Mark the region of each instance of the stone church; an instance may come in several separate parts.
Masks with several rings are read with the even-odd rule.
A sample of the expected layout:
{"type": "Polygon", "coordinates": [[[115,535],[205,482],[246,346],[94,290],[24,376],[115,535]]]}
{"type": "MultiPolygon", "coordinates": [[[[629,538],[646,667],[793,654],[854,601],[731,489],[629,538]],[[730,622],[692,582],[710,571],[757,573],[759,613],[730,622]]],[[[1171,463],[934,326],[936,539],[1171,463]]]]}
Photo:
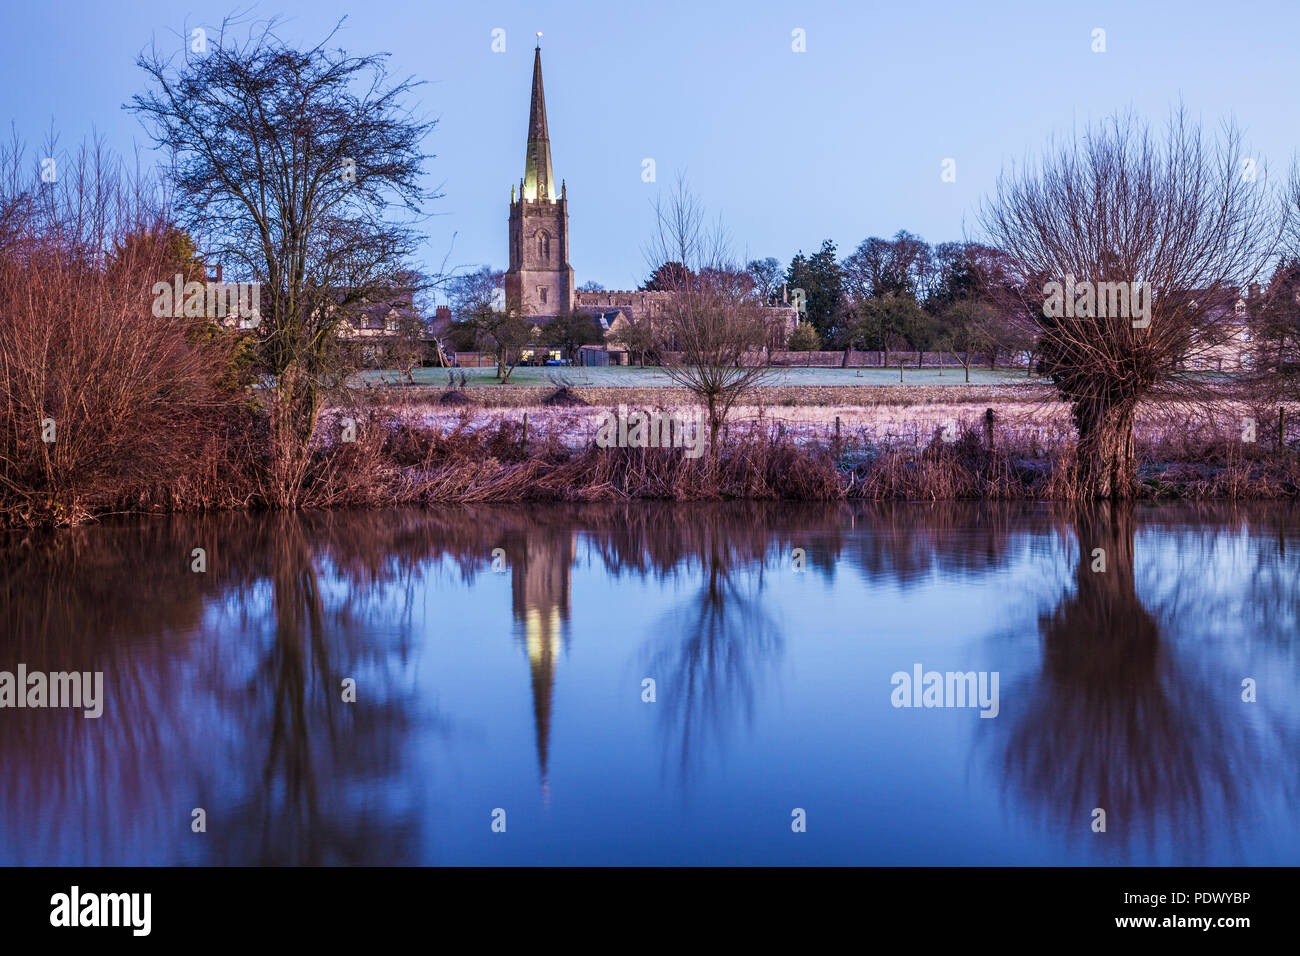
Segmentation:
{"type": "MultiPolygon", "coordinates": [[[[539,46],[535,49],[524,174],[517,189],[512,185],[509,215],[509,267],[503,279],[506,305],[541,322],[567,312],[588,314],[606,335],[609,347],[598,350],[609,356],[600,360],[627,363],[627,353],[620,352],[617,331],[643,319],[653,320],[664,311],[670,293],[651,291],[575,290],[573,269],[569,262],[569,220],[566,185],[562,179],[557,192],[552,162],[539,46]]],[[[782,348],[798,317],[794,309],[786,306],[771,306],[774,348],[782,348]]]]}
{"type": "Polygon", "coordinates": [[[512,185],[509,218],[509,268],[504,278],[507,306],[528,315],[542,317],[574,311],[574,273],[569,261],[568,207],[565,185],[561,182],[558,195],[554,181],[541,68],[540,50],[535,50],[524,178],[520,181],[517,195],[512,185]]]}

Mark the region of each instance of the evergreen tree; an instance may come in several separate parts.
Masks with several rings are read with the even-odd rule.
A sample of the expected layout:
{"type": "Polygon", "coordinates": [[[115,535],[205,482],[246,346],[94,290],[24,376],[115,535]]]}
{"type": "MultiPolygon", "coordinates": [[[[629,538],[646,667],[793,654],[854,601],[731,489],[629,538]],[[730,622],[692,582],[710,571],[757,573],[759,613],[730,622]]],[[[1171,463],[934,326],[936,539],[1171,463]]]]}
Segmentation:
{"type": "Polygon", "coordinates": [[[821,349],[822,341],[816,330],[810,323],[800,321],[789,336],[788,347],[790,351],[817,351],[821,349]]]}
{"type": "Polygon", "coordinates": [[[817,253],[807,257],[800,251],[791,262],[786,278],[789,290],[803,289],[806,309],[803,318],[810,323],[823,339],[831,338],[837,333],[844,302],[843,274],[836,256],[836,246],[832,240],[826,239],[817,253]]]}

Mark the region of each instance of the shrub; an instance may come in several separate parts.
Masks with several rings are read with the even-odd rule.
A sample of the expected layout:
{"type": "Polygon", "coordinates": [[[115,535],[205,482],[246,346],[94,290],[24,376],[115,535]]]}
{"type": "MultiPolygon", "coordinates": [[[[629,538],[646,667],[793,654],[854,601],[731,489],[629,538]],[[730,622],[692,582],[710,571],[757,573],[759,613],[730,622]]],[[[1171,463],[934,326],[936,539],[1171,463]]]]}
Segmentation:
{"type": "Polygon", "coordinates": [[[177,234],[145,185],[125,179],[118,164],[96,149],[83,149],[75,161],[62,163],[58,181],[47,183],[24,180],[22,150],[0,150],[0,511],[10,522],[72,523],[96,511],[168,499],[177,482],[186,482],[192,492],[217,461],[229,456],[227,424],[239,397],[231,343],[224,336],[195,334],[201,319],[154,316],[152,286],[196,267],[178,259],[177,234]]]}

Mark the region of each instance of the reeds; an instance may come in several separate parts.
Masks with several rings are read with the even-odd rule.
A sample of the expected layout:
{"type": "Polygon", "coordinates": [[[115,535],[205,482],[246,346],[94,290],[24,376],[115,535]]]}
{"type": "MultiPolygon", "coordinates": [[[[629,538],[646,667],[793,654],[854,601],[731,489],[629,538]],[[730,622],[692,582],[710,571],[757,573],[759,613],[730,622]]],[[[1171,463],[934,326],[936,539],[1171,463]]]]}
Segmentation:
{"type": "MultiPolygon", "coordinates": [[[[682,448],[602,448],[594,445],[585,413],[563,409],[532,417],[526,446],[521,422],[507,417],[477,417],[470,412],[430,421],[419,409],[335,410],[323,417],[306,459],[297,508],[381,507],[450,502],[532,502],[774,500],[825,502],[847,499],[891,500],[1030,499],[1073,501],[1081,497],[1072,480],[1070,436],[1017,425],[996,426],[992,448],[982,424],[968,420],[924,436],[895,433],[884,440],[847,430],[838,446],[829,434],[819,438],[772,419],[737,423],[725,430],[718,449],[691,459],[682,448]]],[[[80,515],[61,518],[67,524],[107,510],[170,511],[285,508],[270,480],[271,433],[263,414],[244,408],[238,418],[194,446],[195,460],[176,474],[117,488],[100,499],[79,497],[80,515]]],[[[1293,498],[1300,492],[1300,454],[1263,443],[1244,444],[1225,434],[1217,438],[1171,426],[1137,442],[1143,498],[1293,498]]],[[[0,512],[10,524],[50,524],[51,515],[16,506],[22,499],[0,489],[0,512]]]]}
{"type": "MultiPolygon", "coordinates": [[[[934,431],[928,440],[863,440],[849,433],[837,447],[830,436],[812,439],[778,421],[746,422],[727,428],[717,450],[691,459],[682,448],[599,448],[590,439],[586,416],[562,411],[532,418],[526,447],[521,422],[506,417],[476,418],[466,411],[450,423],[425,421],[419,412],[374,410],[360,420],[354,443],[324,437],[315,449],[302,503],[308,507],[381,506],[401,503],[649,500],[696,501],[732,499],[826,501],[854,498],[880,500],[1034,499],[1077,500],[1081,493],[1072,480],[1070,436],[1014,426],[996,426],[992,448],[982,424],[970,421],[934,431]]],[[[1187,440],[1167,429],[1138,444],[1145,498],[1293,498],[1300,489],[1300,457],[1289,451],[1221,439],[1215,443],[1187,440]]],[[[334,435],[337,422],[326,422],[321,434],[334,435]]]]}

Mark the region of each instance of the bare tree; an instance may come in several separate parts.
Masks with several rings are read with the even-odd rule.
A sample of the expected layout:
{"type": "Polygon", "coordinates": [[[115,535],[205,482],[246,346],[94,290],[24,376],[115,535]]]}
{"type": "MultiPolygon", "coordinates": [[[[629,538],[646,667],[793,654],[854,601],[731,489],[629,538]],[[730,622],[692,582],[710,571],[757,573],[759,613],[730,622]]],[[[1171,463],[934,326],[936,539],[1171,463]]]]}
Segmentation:
{"type": "Polygon", "coordinates": [[[426,324],[417,313],[400,313],[391,324],[385,352],[385,357],[409,384],[415,385],[413,374],[414,369],[421,366],[429,353],[429,332],[426,324]]]}
{"type": "Polygon", "coordinates": [[[1284,228],[1284,238],[1290,258],[1300,258],[1300,160],[1295,160],[1292,165],[1290,177],[1284,200],[1285,219],[1284,228]]]}
{"type": "Polygon", "coordinates": [[[502,272],[483,267],[475,271],[457,276],[448,281],[449,297],[454,318],[468,333],[476,349],[490,352],[495,356],[498,380],[505,385],[521,357],[521,350],[532,335],[532,323],[504,303],[502,272]]]}
{"type": "Polygon", "coordinates": [[[996,311],[989,303],[976,299],[959,299],[950,304],[942,315],[943,329],[939,336],[940,345],[953,353],[958,359],[964,370],[966,383],[970,383],[970,371],[973,353],[991,348],[993,340],[990,330],[996,321],[996,311]]]}
{"type": "Polygon", "coordinates": [[[416,121],[403,105],[414,83],[388,81],[385,53],[357,56],[326,47],[335,34],[305,51],[291,47],[275,34],[276,20],[251,25],[245,38],[235,36],[237,23],[227,19],[204,55],[189,55],[179,63],[152,50],[137,61],[153,85],[133,98],[131,109],[141,115],[154,141],[167,152],[182,224],[201,235],[205,246],[234,278],[260,283],[262,356],[277,385],[272,418],[276,444],[278,505],[295,502],[319,408],[319,382],[341,350],[337,328],[353,302],[378,299],[410,273],[408,261],[420,239],[413,225],[428,195],[419,183],[424,158],[419,145],[433,124],[416,121]]]}
{"type": "Polygon", "coordinates": [[[773,304],[777,299],[785,273],[780,261],[773,257],[767,257],[763,259],[751,260],[746,266],[746,270],[754,283],[754,292],[764,304],[773,304]]]}
{"type": "Polygon", "coordinates": [[[665,309],[663,335],[669,347],[681,353],[679,363],[665,366],[665,371],[674,382],[690,390],[705,406],[710,432],[710,446],[716,453],[718,433],[737,400],[771,373],[766,365],[746,365],[746,361],[765,346],[769,330],[751,278],[732,258],[727,235],[721,224],[706,227],[703,207],[690,190],[684,178],[679,176],[669,196],[655,200],[657,230],[646,250],[646,259],[652,269],[663,263],[679,263],[685,268],[662,271],[661,280],[668,283],[669,299],[665,309]]]}
{"type": "Polygon", "coordinates": [[[638,357],[639,365],[644,368],[647,353],[657,349],[660,343],[660,335],[651,316],[629,316],[626,320],[626,325],[606,334],[606,341],[613,346],[620,346],[638,357]]]}
{"type": "Polygon", "coordinates": [[[1074,488],[1083,497],[1128,497],[1137,487],[1132,425],[1140,402],[1158,392],[1166,396],[1206,387],[1189,369],[1189,358],[1218,344],[1231,313],[1220,305],[1263,269],[1279,238],[1278,204],[1264,174],[1245,164],[1240,131],[1226,123],[1218,136],[1207,135],[1179,109],[1171,116],[1162,143],[1137,119],[1116,116],[1087,131],[1081,139],[1050,150],[1036,167],[1002,174],[992,200],[981,211],[982,224],[1029,292],[1039,338],[1040,369],[1053,381],[1061,399],[1070,403],[1077,436],[1074,488]]]}

